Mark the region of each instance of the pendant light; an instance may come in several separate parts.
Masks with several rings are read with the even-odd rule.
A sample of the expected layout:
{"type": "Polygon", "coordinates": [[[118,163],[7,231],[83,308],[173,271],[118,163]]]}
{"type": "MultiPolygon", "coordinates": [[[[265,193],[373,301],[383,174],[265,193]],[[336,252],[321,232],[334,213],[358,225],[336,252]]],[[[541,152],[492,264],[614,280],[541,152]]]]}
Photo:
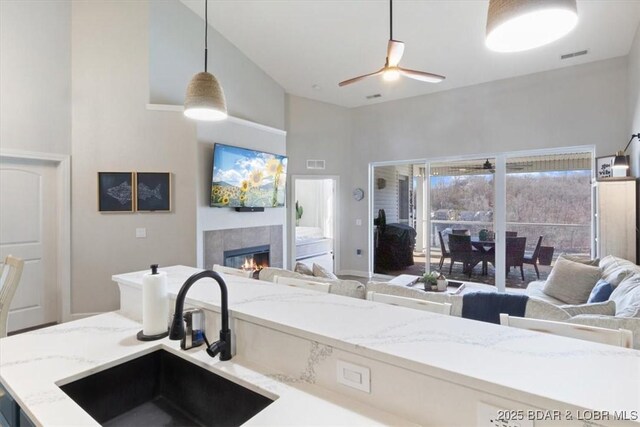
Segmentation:
{"type": "Polygon", "coordinates": [[[499,52],[516,52],[530,49],[550,43],[562,37],[571,31],[577,24],[578,18],[576,0],[490,0],[488,12],[486,31],[486,46],[491,50],[499,52]]]}
{"type": "Polygon", "coordinates": [[[223,89],[216,77],[207,71],[208,47],[208,0],[205,0],[205,51],[204,72],[199,72],[193,76],[187,88],[184,104],[184,115],[192,119],[206,121],[215,121],[222,120],[227,118],[227,113],[226,102],[223,89]]]}

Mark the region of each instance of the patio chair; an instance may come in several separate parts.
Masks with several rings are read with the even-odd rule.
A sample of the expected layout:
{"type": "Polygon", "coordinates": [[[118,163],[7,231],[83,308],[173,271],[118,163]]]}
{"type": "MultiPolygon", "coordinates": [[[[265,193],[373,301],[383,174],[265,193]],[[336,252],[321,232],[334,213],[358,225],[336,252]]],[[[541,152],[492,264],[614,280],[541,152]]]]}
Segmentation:
{"type": "Polygon", "coordinates": [[[524,274],[523,270],[524,256],[526,244],[526,237],[510,237],[506,239],[506,267],[507,275],[511,267],[520,267],[522,280],[524,281],[524,274]]]}
{"type": "Polygon", "coordinates": [[[544,236],[539,236],[537,244],[533,252],[525,252],[525,255],[523,261],[525,264],[529,264],[533,265],[536,272],[537,278],[540,279],[540,276],[537,264],[538,264],[538,258],[540,253],[541,245],[544,236]]]}
{"type": "Polygon", "coordinates": [[[451,255],[447,249],[441,231],[438,231],[439,241],[440,241],[441,253],[441,257],[439,263],[439,268],[441,271],[444,262],[446,258],[450,258],[452,256],[451,255]]]}
{"type": "Polygon", "coordinates": [[[506,237],[517,237],[517,234],[519,233],[512,231],[506,231],[505,234],[506,237]]]}
{"type": "Polygon", "coordinates": [[[451,234],[449,237],[449,249],[451,261],[450,264],[449,274],[452,274],[452,267],[455,262],[461,262],[463,265],[463,272],[468,273],[468,277],[470,278],[474,267],[480,262],[483,261],[483,255],[480,251],[474,250],[471,241],[471,236],[455,234],[451,234]]]}

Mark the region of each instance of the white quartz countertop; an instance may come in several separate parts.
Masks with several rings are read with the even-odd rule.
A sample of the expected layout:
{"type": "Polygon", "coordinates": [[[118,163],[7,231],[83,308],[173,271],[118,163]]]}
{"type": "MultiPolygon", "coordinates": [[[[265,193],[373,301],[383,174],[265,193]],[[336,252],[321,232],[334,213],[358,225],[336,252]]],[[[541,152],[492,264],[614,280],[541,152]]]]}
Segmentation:
{"type": "Polygon", "coordinates": [[[141,328],[140,324],[116,312],[112,312],[6,338],[0,339],[0,381],[36,425],[47,426],[95,426],[99,424],[84,411],[58,387],[97,372],[159,349],[164,349],[270,398],[276,400],[244,425],[260,425],[297,426],[310,424],[323,425],[414,425],[406,420],[348,398],[309,384],[288,385],[277,380],[281,375],[236,356],[230,361],[222,362],[207,355],[202,347],[186,351],[179,350],[179,341],[162,340],[153,342],[141,342],[136,339],[136,334],[141,328]]]}
{"type": "MultiPolygon", "coordinates": [[[[610,346],[409,309],[352,298],[310,291],[227,275],[225,279],[229,290],[229,306],[232,317],[255,322],[341,349],[465,386],[505,395],[523,396],[527,394],[584,409],[606,411],[638,411],[640,407],[640,351],[610,346]]],[[[188,303],[219,312],[219,288],[211,279],[203,279],[191,288],[187,296],[188,303]]],[[[182,265],[160,269],[167,272],[170,294],[176,294],[184,281],[192,274],[201,270],[182,265]]],[[[141,287],[144,271],[113,276],[113,280],[123,285],[141,287]]]]}

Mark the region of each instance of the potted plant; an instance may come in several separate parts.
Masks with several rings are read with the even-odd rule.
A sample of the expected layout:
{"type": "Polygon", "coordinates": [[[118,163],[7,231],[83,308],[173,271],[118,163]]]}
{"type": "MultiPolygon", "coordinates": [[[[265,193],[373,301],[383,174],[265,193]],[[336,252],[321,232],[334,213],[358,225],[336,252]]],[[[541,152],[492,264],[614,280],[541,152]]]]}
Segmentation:
{"type": "Polygon", "coordinates": [[[299,226],[300,220],[302,218],[303,214],[303,208],[299,203],[297,200],[295,204],[296,212],[296,226],[299,226]]]}
{"type": "Polygon", "coordinates": [[[423,276],[422,280],[424,283],[424,287],[425,291],[437,290],[437,285],[438,273],[436,272],[432,272],[430,273],[425,273],[423,276]]]}
{"type": "Polygon", "coordinates": [[[448,285],[448,281],[445,276],[441,273],[440,273],[437,278],[437,290],[440,291],[444,291],[446,290],[448,285]]]}

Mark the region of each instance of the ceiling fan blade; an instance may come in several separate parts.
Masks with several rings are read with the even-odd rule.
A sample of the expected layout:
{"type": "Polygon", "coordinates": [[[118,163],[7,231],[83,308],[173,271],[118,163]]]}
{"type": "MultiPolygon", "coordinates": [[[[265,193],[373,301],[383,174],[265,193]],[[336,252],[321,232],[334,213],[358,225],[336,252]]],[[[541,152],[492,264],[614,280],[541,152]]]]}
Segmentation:
{"type": "Polygon", "coordinates": [[[400,41],[394,40],[388,40],[387,58],[388,66],[393,67],[397,66],[401,59],[403,55],[404,51],[404,43],[400,41]]]}
{"type": "Polygon", "coordinates": [[[368,77],[374,76],[382,73],[384,69],[382,69],[375,72],[368,74],[367,74],[353,78],[340,82],[339,85],[340,87],[355,83],[364,79],[368,77]]]}
{"type": "Polygon", "coordinates": [[[419,71],[402,68],[398,67],[401,74],[407,77],[417,80],[425,82],[434,83],[438,83],[444,80],[446,78],[440,75],[419,71]]]}

